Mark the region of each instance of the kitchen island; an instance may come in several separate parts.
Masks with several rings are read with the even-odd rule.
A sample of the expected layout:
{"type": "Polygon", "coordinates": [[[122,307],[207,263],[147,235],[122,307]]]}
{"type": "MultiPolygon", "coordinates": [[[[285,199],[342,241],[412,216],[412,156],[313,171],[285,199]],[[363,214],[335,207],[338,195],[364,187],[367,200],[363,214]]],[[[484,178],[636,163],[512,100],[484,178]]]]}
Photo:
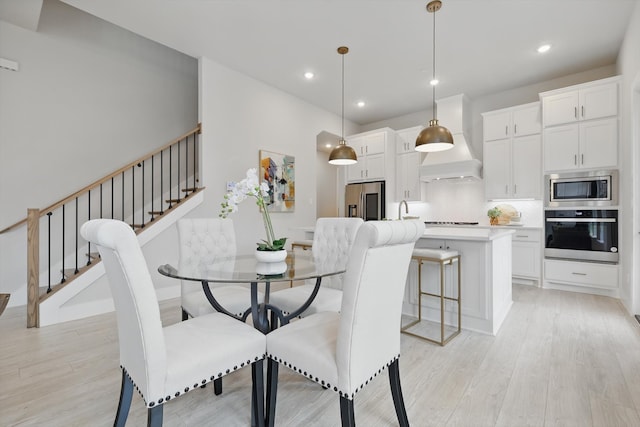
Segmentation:
{"type": "MultiPolygon", "coordinates": [[[[428,248],[457,250],[461,257],[461,296],[462,328],[495,336],[512,306],[512,236],[515,230],[503,228],[452,227],[429,227],[425,230],[424,235],[416,244],[416,248],[428,248]]],[[[418,286],[417,263],[412,261],[408,274],[403,313],[410,317],[417,317],[418,286]]],[[[422,270],[422,291],[438,293],[438,267],[434,264],[424,263],[422,270]]],[[[439,321],[439,301],[435,298],[423,298],[423,319],[439,321]]],[[[457,268],[446,268],[446,295],[452,295],[456,281],[457,268]]],[[[455,304],[446,303],[445,324],[455,325],[457,314],[455,304]]]]}

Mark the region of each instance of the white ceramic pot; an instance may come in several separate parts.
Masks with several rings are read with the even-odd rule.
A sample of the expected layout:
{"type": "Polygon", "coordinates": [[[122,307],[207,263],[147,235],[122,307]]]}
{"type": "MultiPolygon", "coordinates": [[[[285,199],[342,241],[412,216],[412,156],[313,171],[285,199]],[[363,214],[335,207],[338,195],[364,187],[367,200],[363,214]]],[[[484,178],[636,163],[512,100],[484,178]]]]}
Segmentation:
{"type": "Polygon", "coordinates": [[[283,261],[279,262],[271,262],[267,263],[263,262],[257,262],[256,267],[256,273],[263,275],[279,275],[283,273],[287,270],[287,263],[283,261]]]}
{"type": "Polygon", "coordinates": [[[274,263],[281,262],[285,261],[287,254],[286,248],[278,251],[263,251],[255,250],[255,256],[258,262],[267,263],[274,263]]]}

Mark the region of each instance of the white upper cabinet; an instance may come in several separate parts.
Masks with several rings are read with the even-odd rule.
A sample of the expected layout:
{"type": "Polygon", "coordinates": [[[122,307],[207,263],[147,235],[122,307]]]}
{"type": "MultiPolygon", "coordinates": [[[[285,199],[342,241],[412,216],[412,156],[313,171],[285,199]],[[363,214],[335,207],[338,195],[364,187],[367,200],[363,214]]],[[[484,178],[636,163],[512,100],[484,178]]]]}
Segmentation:
{"type": "Polygon", "coordinates": [[[582,86],[570,88],[559,93],[555,91],[541,94],[543,113],[543,121],[545,127],[582,121],[614,116],[618,115],[618,79],[614,78],[590,83],[582,86]]]}
{"type": "Polygon", "coordinates": [[[484,141],[489,141],[507,138],[537,134],[541,132],[540,104],[537,102],[521,106],[489,112],[483,114],[483,123],[484,141]]]}
{"type": "Polygon", "coordinates": [[[581,169],[616,168],[618,164],[618,96],[619,76],[539,94],[542,101],[544,130],[543,134],[544,170],[548,172],[567,171],[581,169]]]}
{"type": "Polygon", "coordinates": [[[377,130],[351,136],[346,138],[347,144],[355,150],[359,161],[354,165],[347,166],[347,182],[358,182],[378,180],[384,180],[393,182],[395,179],[395,164],[394,160],[395,154],[395,133],[389,128],[377,130]]]}
{"type": "Polygon", "coordinates": [[[505,109],[483,113],[484,149],[483,164],[485,187],[485,195],[487,199],[541,199],[542,154],[540,130],[540,102],[505,109]]]}
{"type": "Polygon", "coordinates": [[[407,201],[421,201],[421,185],[419,177],[419,170],[422,159],[422,153],[415,151],[415,142],[418,135],[423,128],[422,125],[410,128],[400,130],[396,132],[396,201],[406,200],[407,201]]]}

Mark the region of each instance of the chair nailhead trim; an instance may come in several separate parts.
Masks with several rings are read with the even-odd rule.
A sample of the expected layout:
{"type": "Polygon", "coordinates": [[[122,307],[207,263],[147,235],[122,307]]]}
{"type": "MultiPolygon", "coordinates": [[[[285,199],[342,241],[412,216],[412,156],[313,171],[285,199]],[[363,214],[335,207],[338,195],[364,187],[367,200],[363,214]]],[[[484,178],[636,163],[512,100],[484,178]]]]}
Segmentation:
{"type": "MultiPolygon", "coordinates": [[[[147,402],[147,400],[126,370],[121,364],[120,367],[129,380],[133,383],[133,385],[140,395],[148,408],[154,407],[156,405],[160,405],[167,401],[171,400],[171,396],[169,395],[163,398],[159,398],[157,402],[153,401],[147,402]]],[[[212,375],[208,381],[205,377],[201,382],[203,386],[205,384],[209,381],[213,381],[215,379],[215,375],[212,375]]],[[[266,357],[266,352],[260,357],[255,357],[255,361],[261,360],[266,357]]],[[[178,397],[182,393],[179,391],[174,392],[174,397],[178,397]]],[[[184,389],[184,393],[186,393],[191,389],[187,385],[184,389]]],[[[223,375],[222,371],[216,375],[220,379],[223,375]]],[[[200,385],[196,383],[193,387],[193,389],[197,389],[200,385]]],[[[238,366],[237,365],[233,367],[233,371],[237,370],[238,366]]],[[[230,373],[232,369],[227,369],[225,373],[230,373]]],[[[248,365],[252,363],[248,359],[246,363],[248,365]]],[[[241,367],[246,366],[243,361],[240,366],[241,367]]]]}
{"type": "MultiPolygon", "coordinates": [[[[391,361],[387,363],[382,367],[363,384],[356,388],[354,392],[349,395],[349,393],[341,391],[335,386],[333,387],[333,391],[337,392],[340,397],[344,397],[351,400],[355,397],[355,393],[359,391],[379,374],[383,372],[385,368],[389,366],[398,359],[399,359],[400,355],[398,353],[391,361]]],[[[331,388],[331,384],[327,383],[325,385],[325,381],[313,376],[312,374],[308,374],[305,370],[304,372],[300,369],[294,366],[290,363],[282,360],[282,359],[275,356],[267,353],[266,356],[275,361],[293,370],[302,374],[312,380],[316,382],[329,389],[331,388]]]]}

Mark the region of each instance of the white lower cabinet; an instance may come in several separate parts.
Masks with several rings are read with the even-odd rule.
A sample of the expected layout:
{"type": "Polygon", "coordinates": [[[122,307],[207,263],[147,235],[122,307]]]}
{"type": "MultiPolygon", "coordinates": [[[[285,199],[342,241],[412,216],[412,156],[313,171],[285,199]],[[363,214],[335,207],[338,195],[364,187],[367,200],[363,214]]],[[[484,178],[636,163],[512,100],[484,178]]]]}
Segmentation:
{"type": "Polygon", "coordinates": [[[597,263],[546,259],[544,262],[544,269],[545,285],[553,283],[611,290],[618,290],[618,265],[597,263]]]}
{"type": "Polygon", "coordinates": [[[516,231],[512,237],[512,275],[515,282],[530,284],[539,284],[541,276],[541,231],[538,229],[522,229],[516,231]]]}

